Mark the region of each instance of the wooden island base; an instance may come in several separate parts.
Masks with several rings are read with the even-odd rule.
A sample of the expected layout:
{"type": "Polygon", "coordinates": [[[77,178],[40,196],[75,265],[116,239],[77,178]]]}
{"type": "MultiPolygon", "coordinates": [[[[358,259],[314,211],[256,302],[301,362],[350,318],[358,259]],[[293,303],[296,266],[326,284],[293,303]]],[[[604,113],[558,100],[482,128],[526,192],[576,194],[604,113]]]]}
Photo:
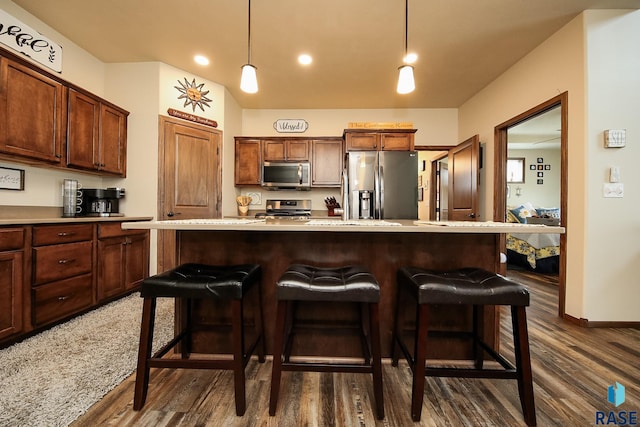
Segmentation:
{"type": "MultiPolygon", "coordinates": [[[[276,308],[275,282],[291,263],[303,263],[324,267],[358,264],[367,266],[377,279],[381,286],[380,320],[382,357],[390,357],[394,310],[396,299],[396,272],[399,267],[412,265],[442,270],[466,267],[479,267],[496,272],[499,265],[499,233],[437,233],[351,232],[224,230],[177,230],[177,263],[193,262],[213,264],[259,263],[263,268],[262,291],[267,352],[272,355],[276,308]]],[[[311,335],[305,333],[303,339],[294,339],[294,354],[322,356],[328,348],[334,356],[338,348],[345,357],[361,356],[361,348],[358,339],[345,333],[345,327],[357,321],[357,310],[348,309],[341,304],[305,303],[297,306],[297,318],[331,327],[329,335],[313,329],[311,335]]],[[[471,307],[442,306],[433,309],[429,324],[435,329],[469,330],[471,323],[471,307]]],[[[462,359],[471,356],[470,343],[450,338],[437,338],[428,350],[429,359],[462,359]]],[[[192,351],[202,353],[216,353],[228,344],[222,335],[202,332],[193,337],[192,351]]],[[[224,308],[210,301],[194,303],[195,318],[204,324],[221,322],[224,308]]],[[[498,325],[498,311],[492,307],[484,311],[485,325],[484,336],[487,343],[496,345],[498,325]]],[[[244,314],[251,320],[254,313],[248,303],[244,314]]],[[[178,304],[177,316],[179,320],[181,308],[178,304]]]]}

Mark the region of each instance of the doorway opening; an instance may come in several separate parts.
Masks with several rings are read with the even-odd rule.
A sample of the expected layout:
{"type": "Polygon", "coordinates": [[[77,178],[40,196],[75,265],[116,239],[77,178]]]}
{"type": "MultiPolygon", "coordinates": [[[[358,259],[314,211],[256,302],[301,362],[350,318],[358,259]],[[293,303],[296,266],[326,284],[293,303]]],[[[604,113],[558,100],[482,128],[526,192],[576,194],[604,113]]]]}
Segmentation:
{"type": "Polygon", "coordinates": [[[552,272],[558,274],[558,315],[564,318],[565,306],[567,211],[567,112],[568,94],[565,92],[497,126],[495,130],[494,221],[527,222],[533,215],[536,221],[547,221],[552,224],[558,223],[566,229],[565,235],[551,235],[543,242],[530,240],[526,235],[506,235],[501,240],[501,252],[508,256],[504,274],[509,263],[516,264],[521,261],[523,267],[531,271],[552,272]],[[518,259],[522,254],[515,249],[525,246],[529,254],[522,259],[518,259]]]}

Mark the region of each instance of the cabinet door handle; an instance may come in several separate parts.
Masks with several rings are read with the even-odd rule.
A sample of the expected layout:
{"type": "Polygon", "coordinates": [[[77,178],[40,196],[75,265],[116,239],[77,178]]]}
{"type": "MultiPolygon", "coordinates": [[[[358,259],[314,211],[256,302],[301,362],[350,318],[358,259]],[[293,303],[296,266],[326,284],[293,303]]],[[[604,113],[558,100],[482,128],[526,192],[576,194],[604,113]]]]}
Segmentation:
{"type": "Polygon", "coordinates": [[[175,215],[179,215],[182,213],[178,212],[169,211],[167,214],[168,217],[173,217],[175,215]]]}

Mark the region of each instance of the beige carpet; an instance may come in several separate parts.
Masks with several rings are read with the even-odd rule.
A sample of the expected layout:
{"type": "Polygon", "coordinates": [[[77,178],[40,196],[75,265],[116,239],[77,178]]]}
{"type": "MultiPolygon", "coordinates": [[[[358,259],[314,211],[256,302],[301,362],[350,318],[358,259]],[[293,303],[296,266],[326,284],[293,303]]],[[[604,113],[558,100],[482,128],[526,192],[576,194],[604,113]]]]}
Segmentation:
{"type": "MultiPolygon", "coordinates": [[[[0,426],[67,426],[133,372],[136,366],[142,303],[139,293],[135,293],[37,335],[0,351],[0,426]]],[[[173,299],[159,299],[156,314],[156,333],[154,339],[154,351],[169,340],[173,330],[173,299]]]]}

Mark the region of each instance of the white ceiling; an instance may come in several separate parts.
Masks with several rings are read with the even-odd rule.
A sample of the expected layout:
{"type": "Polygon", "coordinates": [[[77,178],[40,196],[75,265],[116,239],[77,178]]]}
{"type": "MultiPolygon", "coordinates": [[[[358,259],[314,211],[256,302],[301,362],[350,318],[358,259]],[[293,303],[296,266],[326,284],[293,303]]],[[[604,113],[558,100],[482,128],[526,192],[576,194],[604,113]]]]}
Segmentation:
{"type": "Polygon", "coordinates": [[[12,0],[17,4],[104,62],[160,61],[225,86],[243,108],[278,109],[332,108],[457,108],[463,103],[586,8],[639,9],[639,2],[633,0],[409,0],[409,50],[419,54],[415,66],[416,91],[406,96],[395,93],[397,69],[402,64],[404,37],[404,0],[252,0],[252,62],[258,69],[259,93],[250,95],[239,90],[240,68],[247,60],[247,0],[12,0]],[[311,54],[315,61],[306,68],[297,64],[296,57],[303,52],[311,54]],[[193,63],[194,54],[205,54],[212,61],[207,68],[193,63]]]}
{"type": "Polygon", "coordinates": [[[561,146],[561,107],[558,106],[554,108],[507,129],[508,139],[508,149],[530,149],[534,150],[547,149],[555,149],[559,150],[561,146]]]}

